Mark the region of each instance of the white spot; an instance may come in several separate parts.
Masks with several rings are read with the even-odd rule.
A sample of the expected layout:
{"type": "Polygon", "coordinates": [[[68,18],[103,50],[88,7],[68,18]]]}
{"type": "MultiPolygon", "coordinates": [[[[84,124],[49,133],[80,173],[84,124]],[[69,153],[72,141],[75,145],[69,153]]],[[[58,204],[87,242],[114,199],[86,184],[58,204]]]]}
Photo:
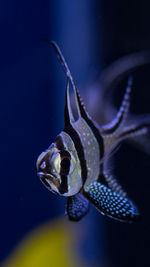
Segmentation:
{"type": "Polygon", "coordinates": [[[40,166],[41,169],[44,169],[46,166],[46,164],[44,160],[40,166]]]}

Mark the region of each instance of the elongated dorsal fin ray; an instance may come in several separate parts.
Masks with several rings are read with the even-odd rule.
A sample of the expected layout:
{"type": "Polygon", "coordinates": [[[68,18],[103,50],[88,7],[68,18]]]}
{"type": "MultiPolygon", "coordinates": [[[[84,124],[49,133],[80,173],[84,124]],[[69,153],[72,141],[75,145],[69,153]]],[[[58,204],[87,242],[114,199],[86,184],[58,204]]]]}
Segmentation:
{"type": "Polygon", "coordinates": [[[128,80],[128,84],[125,92],[121,106],[117,115],[114,120],[106,125],[102,126],[101,129],[102,133],[105,134],[112,134],[118,130],[125,120],[127,116],[129,110],[130,102],[130,96],[132,84],[132,76],[130,76],[128,80]]]}
{"type": "Polygon", "coordinates": [[[67,63],[59,47],[56,43],[57,42],[46,40],[41,40],[45,42],[46,42],[51,45],[54,49],[58,57],[59,61],[60,61],[63,68],[66,74],[66,75],[70,80],[74,91],[75,97],[75,101],[78,114],[79,117],[81,117],[80,109],[77,96],[77,91],[73,78],[67,63]]]}
{"type": "Polygon", "coordinates": [[[104,94],[109,93],[109,91],[113,88],[124,78],[134,70],[146,64],[149,64],[150,62],[150,51],[140,51],[138,52],[132,53],[124,56],[116,60],[101,72],[99,80],[99,82],[102,88],[102,90],[104,94]]]}
{"type": "Polygon", "coordinates": [[[67,82],[65,96],[65,102],[64,115],[65,127],[66,127],[71,124],[75,121],[74,118],[70,102],[69,86],[69,78],[67,78],[67,82]]]}
{"type": "Polygon", "coordinates": [[[120,135],[118,139],[119,141],[120,142],[125,139],[132,138],[132,137],[142,135],[147,133],[148,132],[148,128],[150,128],[150,121],[147,120],[147,121],[139,123],[137,123],[134,125],[129,126],[124,129],[120,135]]]}

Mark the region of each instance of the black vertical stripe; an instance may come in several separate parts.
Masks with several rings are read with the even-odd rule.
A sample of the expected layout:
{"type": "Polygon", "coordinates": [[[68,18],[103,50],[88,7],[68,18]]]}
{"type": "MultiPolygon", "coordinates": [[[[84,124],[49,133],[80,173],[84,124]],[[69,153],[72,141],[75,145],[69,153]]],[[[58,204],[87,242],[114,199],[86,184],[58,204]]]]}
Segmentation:
{"type": "MultiPolygon", "coordinates": [[[[68,169],[64,171],[60,165],[60,173],[61,181],[60,185],[58,189],[61,195],[62,194],[67,193],[68,191],[68,176],[70,168],[70,165],[68,169]]],[[[55,141],[56,146],[59,151],[60,149],[60,153],[61,161],[62,161],[64,157],[68,157],[69,160],[71,160],[71,158],[70,153],[66,150],[65,149],[61,135],[58,135],[55,141]]]]}
{"type": "MultiPolygon", "coordinates": [[[[81,101],[80,98],[78,91],[77,92],[77,98],[80,110],[81,115],[87,123],[90,128],[92,131],[98,143],[99,147],[100,161],[103,158],[104,154],[104,142],[103,138],[100,133],[98,129],[94,124],[90,118],[89,118],[81,101]]],[[[100,171],[103,171],[103,163],[101,163],[100,166],[100,171]]]]}
{"type": "Polygon", "coordinates": [[[86,162],[84,154],[84,150],[79,136],[75,129],[71,126],[73,125],[70,125],[64,129],[64,133],[65,132],[69,135],[73,142],[77,152],[78,157],[80,162],[81,170],[81,175],[83,183],[83,185],[87,177],[87,169],[86,162]]]}
{"type": "Polygon", "coordinates": [[[66,167],[68,168],[63,168],[61,164],[60,165],[60,175],[64,175],[62,174],[68,175],[70,170],[70,164],[71,158],[70,153],[66,150],[64,150],[60,152],[61,162],[65,159],[68,159],[69,161],[69,166],[66,167]]]}
{"type": "Polygon", "coordinates": [[[65,149],[61,135],[58,135],[56,139],[55,140],[56,148],[59,150],[65,150],[65,149]]]}
{"type": "Polygon", "coordinates": [[[61,183],[58,190],[59,190],[60,194],[63,194],[68,192],[68,178],[67,180],[68,176],[66,175],[61,175],[61,183]]]}
{"type": "MultiPolygon", "coordinates": [[[[70,117],[68,109],[67,93],[67,87],[66,85],[65,98],[65,103],[64,114],[64,118],[65,126],[66,128],[69,124],[70,126],[70,117]]],[[[68,84],[68,78],[67,80],[67,86],[68,84]]]]}

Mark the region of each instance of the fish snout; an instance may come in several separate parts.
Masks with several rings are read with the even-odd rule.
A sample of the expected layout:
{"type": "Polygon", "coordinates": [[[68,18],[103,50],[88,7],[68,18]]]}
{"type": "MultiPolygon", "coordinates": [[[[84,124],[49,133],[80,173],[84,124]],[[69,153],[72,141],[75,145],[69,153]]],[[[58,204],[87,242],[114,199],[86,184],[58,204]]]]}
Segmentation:
{"type": "Polygon", "coordinates": [[[40,173],[50,173],[51,166],[50,165],[50,152],[48,151],[44,152],[42,152],[39,156],[37,160],[36,167],[37,165],[37,171],[40,176],[40,173]]]}

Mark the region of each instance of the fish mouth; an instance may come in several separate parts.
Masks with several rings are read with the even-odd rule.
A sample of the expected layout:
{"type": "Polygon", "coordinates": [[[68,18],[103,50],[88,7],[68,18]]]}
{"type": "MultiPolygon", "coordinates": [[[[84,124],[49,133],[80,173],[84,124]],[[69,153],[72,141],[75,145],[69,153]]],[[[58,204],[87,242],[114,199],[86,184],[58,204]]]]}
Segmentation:
{"type": "Polygon", "coordinates": [[[37,174],[40,178],[41,182],[50,190],[54,192],[54,190],[52,188],[52,183],[55,187],[59,187],[59,181],[58,181],[56,176],[52,174],[49,173],[39,172],[37,174]]]}
{"type": "Polygon", "coordinates": [[[41,179],[45,178],[44,177],[52,181],[54,180],[52,179],[57,179],[57,178],[55,174],[42,172],[38,172],[37,174],[40,178],[41,179]]]}
{"type": "Polygon", "coordinates": [[[41,182],[45,185],[50,189],[51,189],[51,187],[49,181],[49,180],[52,181],[53,177],[52,175],[46,174],[42,172],[38,172],[37,174],[40,178],[41,182]]]}
{"type": "Polygon", "coordinates": [[[46,178],[51,180],[57,177],[54,177],[56,176],[48,173],[46,173],[42,172],[38,172],[37,175],[41,178],[39,179],[43,179],[46,178]]]}

